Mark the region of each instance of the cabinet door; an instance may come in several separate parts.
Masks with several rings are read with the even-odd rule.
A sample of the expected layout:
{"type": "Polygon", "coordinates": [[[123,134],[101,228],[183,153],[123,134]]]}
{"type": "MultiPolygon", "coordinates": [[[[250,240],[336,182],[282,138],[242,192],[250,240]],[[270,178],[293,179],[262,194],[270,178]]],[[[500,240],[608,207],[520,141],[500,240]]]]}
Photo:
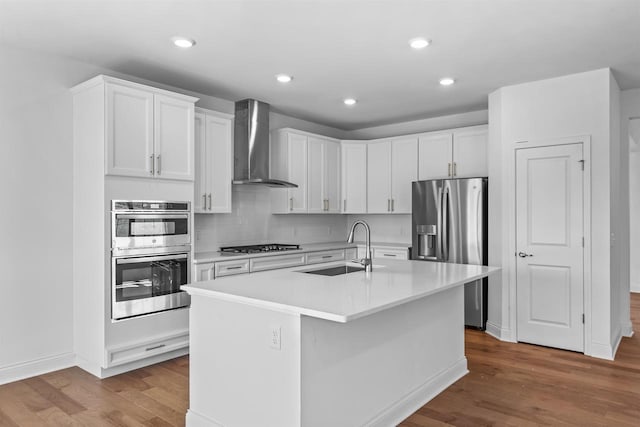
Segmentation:
{"type": "Polygon", "coordinates": [[[341,176],[342,182],[342,194],[343,200],[341,210],[344,213],[367,213],[367,144],[362,142],[354,143],[342,143],[342,172],[341,176]]]}
{"type": "Polygon", "coordinates": [[[325,198],[327,201],[326,212],[335,213],[339,213],[341,208],[340,203],[340,147],[338,142],[332,141],[325,141],[324,162],[324,168],[325,198]]]}
{"type": "Polygon", "coordinates": [[[418,164],[417,158],[418,150],[418,142],[417,138],[407,138],[392,141],[392,164],[391,168],[392,174],[391,180],[392,186],[392,196],[391,211],[394,213],[411,213],[412,182],[417,180],[418,172],[417,174],[418,164]]]}
{"type": "Polygon", "coordinates": [[[419,151],[418,176],[420,180],[447,178],[451,176],[452,170],[452,164],[453,138],[451,133],[444,134],[426,135],[419,138],[419,151]]]}
{"type": "Polygon", "coordinates": [[[232,163],[233,159],[232,146],[232,120],[230,119],[207,114],[206,119],[206,148],[207,170],[206,176],[208,193],[207,194],[208,212],[227,213],[232,211],[231,197],[232,189],[232,163]]]}
{"type": "Polygon", "coordinates": [[[215,263],[205,263],[203,264],[195,264],[195,278],[194,282],[198,282],[210,280],[214,280],[214,271],[215,263]]]}
{"type": "Polygon", "coordinates": [[[205,142],[206,129],[205,128],[206,116],[201,113],[195,113],[194,140],[195,173],[194,192],[194,213],[203,213],[207,212],[207,174],[207,160],[205,142]]]}
{"type": "Polygon", "coordinates": [[[154,176],[153,137],[153,116],[153,93],[114,84],[107,84],[106,89],[106,174],[127,176],[150,177],[154,176]]]}
{"type": "Polygon", "coordinates": [[[455,132],[453,136],[453,150],[454,176],[459,177],[483,177],[488,176],[487,155],[487,147],[488,133],[486,129],[479,129],[465,131],[455,132]]]}
{"type": "Polygon", "coordinates": [[[162,95],[155,94],[154,99],[154,142],[155,164],[155,175],[160,178],[184,180],[194,180],[194,175],[193,165],[194,161],[193,151],[194,107],[193,103],[162,95]]]}
{"type": "Polygon", "coordinates": [[[308,137],[307,154],[307,211],[310,213],[323,213],[325,208],[324,185],[324,154],[326,150],[325,141],[318,138],[308,137]]]}
{"type": "Polygon", "coordinates": [[[290,133],[287,136],[287,154],[288,158],[287,162],[289,171],[288,181],[297,184],[299,188],[292,188],[288,189],[289,201],[289,211],[295,213],[307,213],[307,136],[290,133]]]}
{"type": "Polygon", "coordinates": [[[367,203],[368,213],[390,213],[391,209],[391,141],[383,141],[381,142],[371,142],[367,144],[367,181],[368,185],[367,196],[367,203]]]}

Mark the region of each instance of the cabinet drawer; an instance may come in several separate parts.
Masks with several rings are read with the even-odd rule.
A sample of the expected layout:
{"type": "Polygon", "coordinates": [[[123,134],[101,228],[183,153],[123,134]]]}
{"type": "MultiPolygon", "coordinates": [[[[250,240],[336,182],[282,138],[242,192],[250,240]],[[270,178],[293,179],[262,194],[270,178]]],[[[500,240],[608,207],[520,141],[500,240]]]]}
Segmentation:
{"type": "Polygon", "coordinates": [[[305,263],[305,254],[296,254],[294,255],[278,256],[250,259],[250,271],[255,272],[274,269],[284,268],[297,266],[305,263]]]}
{"type": "Polygon", "coordinates": [[[329,262],[343,260],[345,259],[345,250],[333,250],[331,251],[326,251],[310,253],[306,254],[306,264],[311,264],[329,262]]]}
{"type": "Polygon", "coordinates": [[[215,262],[215,278],[238,274],[247,273],[249,272],[250,259],[245,259],[243,260],[231,261],[215,262]]]}
{"type": "Polygon", "coordinates": [[[168,352],[188,347],[189,345],[189,332],[186,330],[178,333],[130,345],[126,345],[113,348],[107,349],[107,367],[112,367],[168,352]]]}
{"type": "Polygon", "coordinates": [[[372,249],[373,255],[372,253],[373,258],[382,258],[393,259],[408,260],[408,249],[399,249],[377,248],[372,249]]]}

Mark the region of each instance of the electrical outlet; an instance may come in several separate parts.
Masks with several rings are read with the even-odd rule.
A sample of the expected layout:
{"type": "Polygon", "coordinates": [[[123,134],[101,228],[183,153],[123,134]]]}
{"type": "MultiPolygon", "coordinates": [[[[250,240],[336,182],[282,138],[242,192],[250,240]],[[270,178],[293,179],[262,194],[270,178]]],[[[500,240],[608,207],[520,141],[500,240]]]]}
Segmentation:
{"type": "Polygon", "coordinates": [[[271,325],[269,328],[269,347],[278,350],[282,349],[281,348],[281,327],[278,325],[271,325]]]}

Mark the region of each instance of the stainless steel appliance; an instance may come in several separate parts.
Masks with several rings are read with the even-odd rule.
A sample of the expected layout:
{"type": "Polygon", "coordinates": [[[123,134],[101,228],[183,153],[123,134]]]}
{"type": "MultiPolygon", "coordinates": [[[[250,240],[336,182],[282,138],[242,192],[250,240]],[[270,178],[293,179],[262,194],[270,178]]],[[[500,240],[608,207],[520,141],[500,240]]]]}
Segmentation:
{"type": "Polygon", "coordinates": [[[296,244],[286,244],[270,243],[268,244],[263,244],[251,245],[239,246],[221,247],[220,250],[223,254],[242,254],[257,253],[274,252],[294,250],[299,250],[300,246],[296,244]]]}
{"type": "Polygon", "coordinates": [[[270,162],[270,147],[269,104],[252,99],[246,99],[235,103],[234,152],[234,177],[233,184],[242,184],[263,185],[278,188],[296,188],[297,184],[270,178],[269,168],[270,162]]]}
{"type": "MultiPolygon", "coordinates": [[[[483,265],[487,265],[487,206],[488,178],[468,178],[466,179],[453,179],[418,181],[412,183],[412,244],[411,259],[419,260],[483,265]]],[[[487,278],[465,284],[465,325],[485,330],[487,313],[487,278]]]]}
{"type": "Polygon", "coordinates": [[[190,202],[142,201],[129,201],[113,200],[112,204],[111,295],[112,305],[111,312],[113,321],[141,315],[188,306],[191,298],[186,292],[180,290],[180,286],[190,282],[191,235],[190,230],[190,202]]]}

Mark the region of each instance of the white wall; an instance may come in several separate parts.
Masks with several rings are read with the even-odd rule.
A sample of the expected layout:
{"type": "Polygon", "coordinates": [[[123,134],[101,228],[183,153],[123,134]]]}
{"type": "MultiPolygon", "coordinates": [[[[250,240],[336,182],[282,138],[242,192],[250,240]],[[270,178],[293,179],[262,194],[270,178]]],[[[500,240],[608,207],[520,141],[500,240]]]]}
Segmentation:
{"type": "MultiPolygon", "coordinates": [[[[629,243],[630,247],[630,290],[633,292],[640,292],[640,263],[636,261],[640,259],[640,223],[637,218],[640,218],[640,137],[634,145],[630,145],[629,158],[629,173],[628,177],[629,187],[629,195],[630,239],[629,243]]],[[[629,138],[629,120],[633,120],[640,125],[640,89],[622,91],[621,96],[621,139],[629,138]]]]}
{"type": "MultiPolygon", "coordinates": [[[[587,353],[603,357],[611,356],[615,346],[615,334],[611,332],[621,326],[612,323],[612,298],[621,298],[617,285],[611,283],[612,269],[616,265],[611,259],[611,252],[619,251],[620,256],[624,256],[624,247],[611,250],[610,232],[617,231],[612,229],[613,216],[611,203],[613,194],[620,189],[611,170],[620,158],[610,145],[611,137],[615,138],[617,123],[613,123],[616,98],[609,68],[502,88],[489,96],[490,117],[499,116],[499,121],[491,127],[489,140],[490,152],[501,152],[502,156],[491,159],[489,182],[500,180],[506,185],[509,181],[515,143],[521,141],[541,141],[565,137],[588,135],[591,140],[591,196],[592,200],[591,219],[591,306],[587,308],[588,331],[585,349],[587,353]],[[612,155],[616,157],[616,161],[610,160],[612,155]]],[[[493,240],[490,244],[500,246],[490,249],[490,253],[502,253],[501,265],[507,274],[503,274],[501,301],[502,310],[490,310],[489,315],[502,314],[501,318],[489,318],[506,334],[515,340],[515,310],[510,310],[515,300],[515,283],[511,283],[513,270],[513,242],[515,220],[510,186],[506,186],[490,200],[490,207],[496,216],[492,218],[492,225],[501,224],[503,235],[500,241],[493,240]]],[[[624,228],[621,224],[619,231],[624,232],[624,228]]],[[[496,300],[489,303],[495,307],[496,300]]]]}

